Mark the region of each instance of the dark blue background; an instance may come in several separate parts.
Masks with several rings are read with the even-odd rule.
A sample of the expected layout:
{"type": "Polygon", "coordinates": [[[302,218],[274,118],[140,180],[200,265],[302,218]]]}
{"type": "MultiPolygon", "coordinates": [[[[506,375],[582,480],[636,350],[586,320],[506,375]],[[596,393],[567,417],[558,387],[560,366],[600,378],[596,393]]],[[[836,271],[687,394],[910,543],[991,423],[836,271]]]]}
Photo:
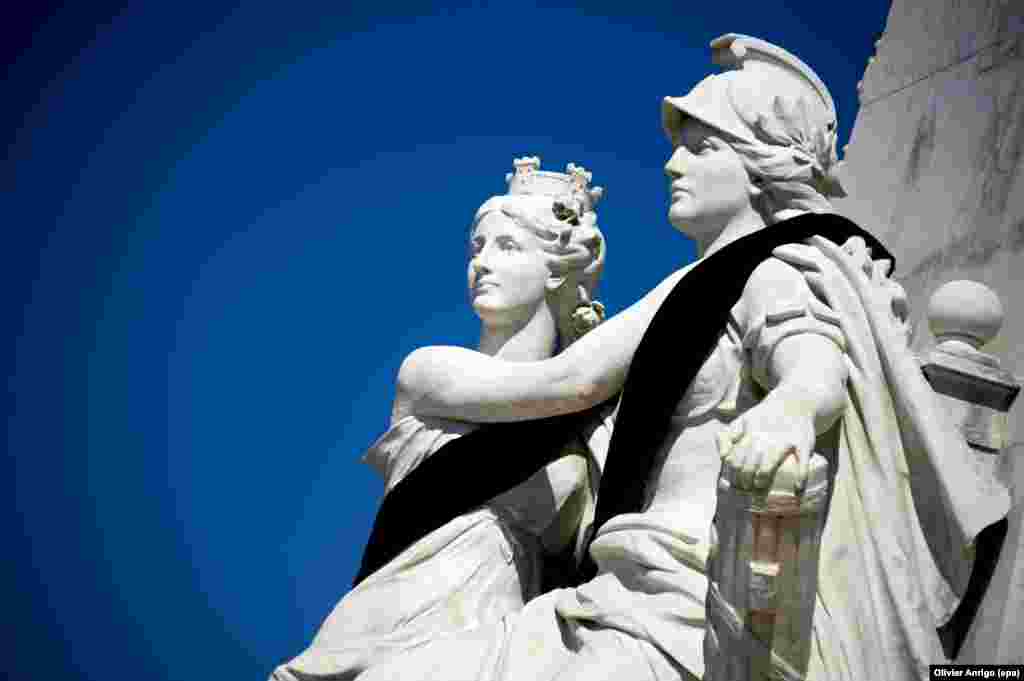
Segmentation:
{"type": "Polygon", "coordinates": [[[707,42],[723,32],[743,32],[781,44],[812,65],[834,93],[844,142],[857,112],[855,86],[884,26],[888,0],[834,3],[800,2],[533,4],[394,5],[378,14],[339,3],[80,3],[65,8],[37,5],[2,20],[7,61],[2,103],[4,280],[8,348],[8,453],[11,511],[4,566],[10,678],[159,679],[259,679],[302,648],[352,579],[382,487],[357,458],[386,426],[395,371],[405,354],[421,344],[475,344],[478,327],[463,293],[467,227],[477,205],[502,189],[514,155],[539,154],[548,170],[582,162],[608,190],[599,217],[610,247],[601,298],[617,312],[694,255],[690,244],[667,226],[663,164],[670,150],[660,131],[659,102],[664,95],[681,95],[711,70],[707,42]]]}

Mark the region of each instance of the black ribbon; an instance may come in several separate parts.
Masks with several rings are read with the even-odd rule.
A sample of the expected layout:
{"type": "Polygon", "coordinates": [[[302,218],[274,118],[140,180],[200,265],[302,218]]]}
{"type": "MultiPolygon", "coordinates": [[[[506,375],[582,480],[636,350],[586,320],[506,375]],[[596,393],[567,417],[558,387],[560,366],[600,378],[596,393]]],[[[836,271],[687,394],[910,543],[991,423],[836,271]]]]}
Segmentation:
{"type": "MultiPolygon", "coordinates": [[[[820,235],[840,245],[855,235],[864,239],[874,259],[893,258],[877,239],[851,221],[839,215],[809,213],[773,224],[729,244],[699,263],[679,281],[660,307],[635,352],[625,384],[599,489],[594,525],[595,530],[614,515],[642,511],[646,486],[651,476],[655,454],[661,448],[668,433],[672,413],[715,346],[726,324],[731,310],[741,296],[748,279],[759,264],[771,256],[774,248],[820,235]],[[666,378],[666,367],[672,368],[666,378]]],[[[597,567],[587,551],[580,572],[580,584],[596,576],[597,567]]]]}
{"type": "MultiPolygon", "coordinates": [[[[667,436],[673,412],[717,342],[753,270],[778,247],[820,235],[839,245],[855,235],[864,239],[874,259],[894,259],[876,238],[843,216],[832,214],[806,214],[774,224],[729,244],[694,267],[675,286],[653,318],[634,355],[624,389],[599,490],[594,529],[618,514],[642,511],[646,487],[651,476],[654,457],[667,436]],[[665,377],[666,366],[672,367],[669,381],[665,377]]],[[[446,444],[404,478],[385,498],[377,514],[354,586],[395,557],[409,545],[455,518],[474,509],[523,482],[544,465],[555,459],[603,405],[582,413],[531,421],[486,425],[446,444]]],[[[1006,535],[1005,518],[985,529],[977,538],[977,556],[966,595],[951,620],[938,631],[948,657],[956,657],[993,573],[1006,535]]],[[[582,583],[596,575],[596,565],[587,551],[575,582],[582,583]]]]}
{"type": "Polygon", "coordinates": [[[498,495],[524,482],[541,468],[561,455],[565,448],[602,406],[590,410],[562,416],[511,423],[486,425],[448,442],[417,466],[386,495],[377,513],[354,586],[394,558],[408,546],[455,518],[483,505],[498,495]]]}
{"type": "MultiPolygon", "coordinates": [[[[617,514],[641,511],[646,484],[650,476],[654,456],[666,437],[672,412],[714,346],[751,273],[778,246],[819,234],[839,244],[855,235],[865,239],[875,258],[892,256],[873,236],[839,215],[806,214],[776,224],[733,242],[694,267],[675,287],[656,314],[635,353],[627,379],[599,491],[594,528],[617,514]],[[673,366],[671,380],[665,380],[664,367],[673,366]]],[[[485,425],[447,443],[413,470],[387,494],[379,508],[353,587],[398,555],[405,548],[455,518],[485,504],[498,495],[518,485],[557,457],[599,408],[575,414],[513,423],[485,425]]],[[[596,567],[587,553],[580,577],[583,582],[596,574],[596,567]]]]}

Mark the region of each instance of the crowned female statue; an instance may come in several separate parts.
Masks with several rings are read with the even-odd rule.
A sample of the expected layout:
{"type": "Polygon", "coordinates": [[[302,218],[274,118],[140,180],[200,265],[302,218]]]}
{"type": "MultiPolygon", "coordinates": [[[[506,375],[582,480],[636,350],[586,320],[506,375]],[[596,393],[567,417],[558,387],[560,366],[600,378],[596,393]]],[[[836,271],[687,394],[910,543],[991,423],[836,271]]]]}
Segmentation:
{"type": "MultiPolygon", "coordinates": [[[[889,276],[893,259],[875,237],[831,211],[829,197],[843,194],[836,176],[836,116],[829,92],[809,67],[780,47],[732,33],[712,42],[716,60],[727,69],[700,82],[686,96],[665,98],[662,121],[674,149],[665,167],[671,191],[669,222],[697,242],[699,259],[670,276],[646,296],[549,360],[514,363],[453,348],[429,348],[409,356],[400,373],[411,382],[407,397],[424,414],[438,413],[457,402],[467,421],[500,422],[565,414],[595,405],[623,390],[601,479],[584,581],[575,587],[554,589],[472,632],[443,637],[367,670],[359,681],[468,680],[743,679],[762,674],[785,679],[919,679],[946,657],[936,630],[952,614],[971,574],[970,546],[1010,507],[1006,491],[990,487],[972,467],[964,439],[945,419],[906,344],[905,297],[889,276]],[[798,574],[800,587],[778,606],[780,620],[795,631],[784,651],[763,639],[766,572],[753,570],[751,537],[722,534],[733,520],[715,518],[720,486],[755,496],[789,494],[800,508],[807,495],[824,493],[822,511],[796,551],[769,532],[757,534],[784,574],[798,574]],[[732,660],[767,659],[759,670],[732,660]]],[[[752,533],[757,525],[734,514],[752,533]]]]}
{"type": "MultiPolygon", "coordinates": [[[[593,510],[594,489],[611,430],[597,414],[477,429],[471,404],[456,398],[422,408],[415,395],[448,380],[445,375],[401,373],[390,429],[371,446],[364,459],[384,477],[385,493],[355,586],[335,607],[306,651],[274,671],[274,680],[350,679],[381,661],[440,637],[478,629],[518,610],[546,584],[558,583],[560,567],[576,564],[593,510]],[[486,481],[474,472],[482,467],[494,473],[486,481]]],[[[603,307],[592,299],[605,258],[605,242],[597,223],[595,206],[603,190],[589,187],[590,173],[570,163],[566,174],[540,171],[538,158],[515,159],[516,172],[508,176],[508,193],[488,199],[476,212],[469,238],[468,289],[472,307],[481,321],[479,348],[463,352],[513,363],[546,359],[569,345],[603,319],[603,307]]],[[[476,390],[488,390],[484,376],[476,390]]],[[[470,372],[456,378],[474,381],[470,372]]]]}

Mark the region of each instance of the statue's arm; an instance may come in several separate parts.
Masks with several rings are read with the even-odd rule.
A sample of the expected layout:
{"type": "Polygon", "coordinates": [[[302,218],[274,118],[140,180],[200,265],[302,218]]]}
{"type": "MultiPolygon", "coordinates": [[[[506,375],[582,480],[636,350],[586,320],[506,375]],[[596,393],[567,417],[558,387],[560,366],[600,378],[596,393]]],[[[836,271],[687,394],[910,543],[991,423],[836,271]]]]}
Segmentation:
{"type": "Polygon", "coordinates": [[[834,342],[822,335],[808,333],[789,336],[781,340],[772,355],[770,371],[778,384],[769,393],[768,398],[780,400],[798,413],[812,421],[816,435],[822,434],[834,425],[845,405],[845,383],[849,372],[841,350],[834,342]]]}
{"type": "Polygon", "coordinates": [[[658,308],[686,270],[680,270],[667,278],[639,301],[594,329],[557,356],[537,362],[509,362],[459,347],[434,346],[418,349],[407,357],[399,370],[392,422],[410,414],[443,417],[472,422],[506,422],[560,415],[590,408],[612,397],[622,388],[634,352],[658,308]]]}
{"type": "Polygon", "coordinates": [[[776,470],[790,456],[795,456],[806,467],[812,454],[816,436],[825,432],[836,422],[845,406],[848,372],[838,320],[822,321],[828,312],[811,292],[803,276],[795,269],[776,259],[769,259],[757,269],[745,289],[741,310],[751,331],[746,340],[753,358],[753,376],[768,393],[761,402],[739,417],[720,435],[719,447],[724,459],[737,470],[737,482],[744,487],[764,487],[770,484],[776,470]]]}
{"type": "Polygon", "coordinates": [[[813,419],[816,433],[821,434],[832,426],[845,405],[845,385],[848,375],[844,354],[845,341],[838,316],[814,295],[802,273],[778,258],[769,258],[756,269],[746,287],[744,295],[745,309],[749,321],[753,321],[757,337],[750,347],[755,359],[754,376],[775,400],[783,400],[800,414],[813,419]]]}

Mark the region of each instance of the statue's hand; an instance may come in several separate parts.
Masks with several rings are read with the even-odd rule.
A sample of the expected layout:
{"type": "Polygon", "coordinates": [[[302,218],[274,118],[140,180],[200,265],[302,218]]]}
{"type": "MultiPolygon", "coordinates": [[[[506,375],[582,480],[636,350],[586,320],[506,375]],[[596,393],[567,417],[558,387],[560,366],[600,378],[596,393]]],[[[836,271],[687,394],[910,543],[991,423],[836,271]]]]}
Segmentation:
{"type": "Polygon", "coordinates": [[[801,469],[797,475],[796,486],[798,490],[803,488],[806,482],[816,436],[813,417],[791,403],[784,397],[771,393],[759,404],[737,418],[717,435],[717,444],[723,467],[730,467],[734,473],[732,477],[738,488],[763,490],[770,486],[779,467],[792,456],[801,469]]]}
{"type": "Polygon", "coordinates": [[[844,278],[854,283],[870,303],[879,311],[879,315],[898,335],[904,345],[910,345],[912,329],[909,320],[910,315],[906,292],[901,285],[890,277],[893,263],[887,259],[873,260],[864,239],[857,237],[849,238],[842,246],[838,246],[819,234],[807,240],[804,244],[788,244],[774,249],[773,255],[803,271],[810,288],[832,307],[836,307],[836,301],[831,299],[839,289],[834,281],[844,278]]]}

